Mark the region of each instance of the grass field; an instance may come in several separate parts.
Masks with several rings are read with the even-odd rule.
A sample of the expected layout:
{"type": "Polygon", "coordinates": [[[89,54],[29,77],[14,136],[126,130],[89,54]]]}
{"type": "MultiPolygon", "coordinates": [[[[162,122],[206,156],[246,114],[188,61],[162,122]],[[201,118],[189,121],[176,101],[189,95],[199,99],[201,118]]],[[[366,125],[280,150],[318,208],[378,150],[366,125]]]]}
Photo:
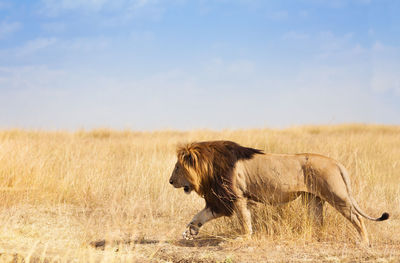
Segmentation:
{"type": "Polygon", "coordinates": [[[103,130],[64,132],[9,130],[0,131],[0,262],[219,262],[400,262],[400,126],[341,125],[300,127],[281,130],[260,129],[256,130],[225,130],[221,131],[199,130],[182,132],[168,131],[143,132],[103,130]],[[255,233],[251,240],[237,239],[240,229],[236,218],[223,218],[210,222],[203,227],[198,238],[193,241],[183,241],[181,234],[194,214],[204,206],[204,200],[195,194],[185,195],[182,189],[175,189],[169,185],[168,180],[176,161],[175,150],[177,144],[191,141],[225,139],[273,153],[287,153],[310,152],[323,154],[338,160],[347,168],[351,177],[354,197],[365,211],[372,216],[379,216],[386,210],[392,217],[384,222],[366,222],[372,246],[367,248],[357,245],[358,235],[352,226],[329,205],[325,205],[325,226],[318,232],[308,221],[300,200],[278,207],[261,206],[255,208],[254,225],[255,233]]]}

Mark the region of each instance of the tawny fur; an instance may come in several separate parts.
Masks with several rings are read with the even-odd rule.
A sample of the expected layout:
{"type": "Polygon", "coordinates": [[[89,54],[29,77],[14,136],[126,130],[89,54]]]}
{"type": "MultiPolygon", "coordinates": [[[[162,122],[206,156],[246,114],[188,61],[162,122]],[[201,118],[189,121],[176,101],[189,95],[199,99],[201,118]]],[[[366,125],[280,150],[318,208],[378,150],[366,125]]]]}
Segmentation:
{"type": "Polygon", "coordinates": [[[390,216],[384,212],[380,218],[373,218],[365,214],[359,207],[352,196],[347,172],[341,164],[330,158],[315,154],[265,154],[260,150],[241,146],[233,142],[227,141],[212,141],[208,142],[197,142],[184,145],[178,148],[177,153],[178,160],[169,182],[176,187],[186,187],[189,193],[192,189],[206,200],[206,208],[198,213],[188,225],[189,229],[184,233],[184,237],[197,235],[199,229],[205,222],[220,216],[229,216],[236,212],[243,225],[246,233],[252,233],[250,214],[246,204],[251,201],[273,204],[280,204],[295,200],[299,195],[307,196],[306,200],[313,214],[322,224],[322,209],[324,201],[328,202],[352,223],[359,233],[363,242],[369,244],[367,233],[361,217],[365,217],[371,220],[380,221],[385,220],[390,216]]]}

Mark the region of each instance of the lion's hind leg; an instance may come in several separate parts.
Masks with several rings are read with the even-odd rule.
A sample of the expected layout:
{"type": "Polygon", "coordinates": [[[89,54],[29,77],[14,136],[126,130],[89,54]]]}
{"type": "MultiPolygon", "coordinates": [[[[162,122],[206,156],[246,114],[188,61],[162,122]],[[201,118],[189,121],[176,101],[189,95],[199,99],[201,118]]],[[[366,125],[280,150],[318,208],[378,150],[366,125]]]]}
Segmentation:
{"type": "Polygon", "coordinates": [[[323,206],[325,201],[323,200],[319,197],[311,193],[306,192],[302,194],[302,201],[305,206],[306,206],[307,210],[308,217],[319,227],[322,227],[323,223],[323,206]]]}
{"type": "Polygon", "coordinates": [[[353,206],[349,197],[340,197],[339,195],[332,193],[331,196],[332,198],[326,200],[331,204],[331,205],[347,219],[349,220],[356,229],[359,234],[361,238],[361,242],[365,245],[368,246],[370,245],[368,237],[368,234],[361,215],[359,215],[353,206]]]}
{"type": "Polygon", "coordinates": [[[349,220],[356,229],[359,234],[361,238],[361,242],[366,246],[370,246],[370,244],[367,231],[362,217],[351,207],[340,207],[342,208],[335,207],[345,218],[349,220]]]}

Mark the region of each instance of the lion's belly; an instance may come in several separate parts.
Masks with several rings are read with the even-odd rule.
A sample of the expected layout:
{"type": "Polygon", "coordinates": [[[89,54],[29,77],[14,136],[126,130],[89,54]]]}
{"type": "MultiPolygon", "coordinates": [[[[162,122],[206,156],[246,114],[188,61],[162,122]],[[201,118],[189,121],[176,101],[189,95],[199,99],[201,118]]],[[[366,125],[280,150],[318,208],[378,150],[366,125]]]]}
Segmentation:
{"type": "Polygon", "coordinates": [[[306,190],[304,182],[304,176],[302,167],[296,156],[290,155],[262,155],[249,160],[238,163],[236,171],[238,180],[237,181],[239,188],[243,193],[244,196],[255,201],[274,204],[279,203],[285,203],[290,201],[296,199],[301,192],[306,190]]]}

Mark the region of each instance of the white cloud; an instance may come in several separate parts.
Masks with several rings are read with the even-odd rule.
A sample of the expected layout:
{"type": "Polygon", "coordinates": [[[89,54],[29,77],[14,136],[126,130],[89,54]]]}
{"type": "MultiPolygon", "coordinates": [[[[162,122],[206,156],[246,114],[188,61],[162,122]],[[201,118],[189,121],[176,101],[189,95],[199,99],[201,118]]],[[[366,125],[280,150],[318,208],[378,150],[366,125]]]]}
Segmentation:
{"type": "Polygon", "coordinates": [[[247,60],[237,60],[239,61],[234,61],[227,66],[228,71],[232,73],[233,74],[238,74],[243,76],[243,75],[247,76],[253,74],[255,70],[255,66],[254,62],[247,60]]]}
{"type": "MultiPolygon", "coordinates": [[[[308,38],[302,37],[296,32],[289,32],[283,35],[283,38],[290,39],[304,40],[308,49],[313,50],[314,57],[311,58],[315,60],[315,69],[319,65],[339,68],[345,68],[349,70],[359,70],[359,79],[369,80],[364,85],[364,90],[369,89],[374,92],[381,93],[389,92],[400,96],[400,48],[388,46],[379,41],[374,42],[370,47],[361,44],[355,41],[352,33],[337,35],[330,31],[324,31],[314,35],[309,35],[308,38]],[[363,78],[360,74],[364,74],[363,78]]],[[[332,76],[333,79],[338,78],[332,76]]],[[[323,84],[325,81],[321,81],[323,84]]],[[[344,85],[345,83],[339,85],[344,85]]]]}
{"type": "MultiPolygon", "coordinates": [[[[319,34],[309,36],[305,41],[293,41],[295,46],[300,42],[305,42],[309,49],[316,51],[298,66],[283,67],[278,63],[281,58],[272,57],[266,61],[220,57],[194,62],[191,67],[166,69],[158,73],[136,74],[107,71],[106,67],[92,68],[79,67],[54,70],[45,66],[0,68],[0,88],[2,92],[0,99],[0,112],[8,112],[0,116],[0,124],[4,127],[20,126],[38,128],[90,128],[102,126],[118,128],[150,129],[171,128],[242,128],[272,126],[278,127],[309,123],[365,122],[398,124],[399,107],[389,102],[400,95],[400,80],[396,73],[400,71],[400,53],[398,48],[388,46],[379,41],[368,47],[354,41],[351,34],[334,35],[331,31],[319,34]],[[331,47],[325,48],[325,42],[337,42],[331,47]],[[325,58],[318,57],[320,53],[328,54],[325,58]]],[[[106,48],[114,45],[107,39],[77,39],[73,41],[64,41],[57,39],[52,48],[56,46],[62,50],[83,50],[87,52],[96,48],[106,48]]]]}
{"type": "Polygon", "coordinates": [[[309,38],[309,35],[305,33],[294,31],[290,31],[283,34],[283,39],[288,40],[304,40],[309,38]]]}
{"type": "Polygon", "coordinates": [[[339,63],[339,61],[346,63],[351,62],[350,57],[360,59],[358,58],[367,56],[370,51],[369,48],[356,41],[351,32],[338,35],[330,31],[323,31],[313,34],[306,32],[301,32],[292,30],[282,34],[281,39],[285,40],[288,44],[292,45],[293,50],[302,50],[302,53],[309,54],[308,60],[316,60],[330,64],[339,63]]]}
{"type": "MultiPolygon", "coordinates": [[[[376,93],[383,93],[390,92],[397,96],[400,95],[400,47],[396,47],[388,46],[379,41],[374,42],[371,46],[363,45],[355,41],[352,33],[337,35],[330,31],[324,31],[314,35],[303,35],[295,31],[291,31],[282,35],[284,39],[292,40],[297,40],[294,45],[301,45],[302,49],[307,51],[312,54],[307,64],[313,65],[312,68],[316,68],[329,66],[332,69],[337,69],[336,72],[339,72],[341,68],[346,68],[349,72],[353,71],[357,75],[359,80],[366,79],[363,86],[364,90],[368,89],[376,93]]],[[[321,83],[327,83],[327,79],[319,82],[317,78],[313,80],[325,85],[321,83]]],[[[337,79],[336,73],[331,75],[333,80],[337,79]]],[[[345,85],[345,81],[339,85],[345,85]]],[[[327,77],[328,72],[324,72],[327,77]]]]}
{"type": "Polygon", "coordinates": [[[368,4],[372,3],[372,0],[358,0],[356,1],[362,4],[368,4]]]}
{"type": "Polygon", "coordinates": [[[109,2],[109,0],[42,0],[42,3],[44,7],[44,9],[52,14],[57,14],[60,12],[68,10],[79,9],[83,9],[93,11],[97,11],[103,8],[103,6],[109,2]]]}
{"type": "Polygon", "coordinates": [[[4,38],[6,37],[14,32],[18,31],[21,27],[21,23],[19,22],[14,22],[8,23],[10,22],[4,22],[4,21],[0,23],[0,39],[4,38]]]}
{"type": "Polygon", "coordinates": [[[51,17],[58,17],[72,13],[86,16],[90,15],[96,22],[99,26],[116,27],[127,24],[134,19],[143,19],[147,21],[160,21],[163,17],[167,4],[179,4],[180,0],[170,0],[166,1],[154,0],[41,0],[41,6],[37,12],[41,15],[51,17]]]}
{"type": "Polygon", "coordinates": [[[400,95],[400,78],[399,74],[400,70],[400,68],[398,65],[394,67],[389,67],[388,69],[378,68],[374,69],[372,77],[371,85],[373,90],[379,92],[381,92],[392,91],[398,95],[400,95]]]}
{"type": "Polygon", "coordinates": [[[305,32],[295,31],[297,30],[292,30],[282,34],[282,39],[287,40],[297,40],[298,42],[293,43],[298,44],[302,42],[313,46],[306,46],[305,49],[309,49],[310,48],[315,51],[318,51],[322,53],[327,53],[324,55],[328,55],[332,53],[345,50],[351,47],[359,46],[358,47],[359,50],[361,46],[357,43],[353,43],[353,33],[349,32],[341,35],[338,35],[329,30],[325,31],[321,31],[313,34],[305,32]]]}
{"type": "Polygon", "coordinates": [[[352,47],[350,51],[352,53],[356,55],[360,54],[364,54],[369,51],[368,50],[368,49],[364,47],[360,44],[354,44],[356,45],[352,47]]]}
{"type": "Polygon", "coordinates": [[[375,42],[372,47],[372,51],[377,52],[382,51],[386,50],[385,49],[384,45],[380,42],[379,41],[375,41],[375,42]]]}
{"type": "Polygon", "coordinates": [[[54,88],[61,87],[63,82],[62,77],[65,76],[65,72],[58,70],[51,70],[44,66],[38,65],[40,66],[32,66],[10,67],[0,67],[0,89],[13,90],[29,89],[48,88],[54,88]]]}
{"type": "Polygon", "coordinates": [[[322,31],[324,32],[320,32],[318,37],[320,42],[320,46],[322,50],[330,51],[341,50],[342,50],[351,43],[351,42],[353,35],[352,33],[347,33],[343,35],[335,35],[333,32],[329,31],[322,31]]]}
{"type": "Polygon", "coordinates": [[[21,45],[16,47],[0,50],[0,57],[7,57],[11,59],[19,59],[36,54],[42,52],[45,54],[52,54],[57,53],[57,56],[63,56],[66,54],[86,53],[87,54],[95,52],[103,51],[109,47],[112,39],[104,37],[73,38],[71,39],[63,39],[52,37],[46,37],[44,38],[37,38],[27,41],[21,45]]]}
{"type": "MultiPolygon", "coordinates": [[[[202,79],[206,79],[210,83],[204,84],[210,89],[215,88],[223,90],[234,89],[240,88],[242,84],[252,85],[252,79],[256,73],[257,66],[254,61],[243,59],[236,59],[231,60],[219,58],[217,57],[206,62],[196,75],[205,75],[200,77],[202,79]]],[[[200,86],[203,84],[199,84],[200,86]]]]}
{"type": "Polygon", "coordinates": [[[86,52],[101,51],[109,47],[111,41],[109,38],[101,37],[93,37],[91,38],[75,38],[75,39],[59,41],[59,45],[58,48],[62,50],[74,51],[81,52],[86,52]]]}
{"type": "Polygon", "coordinates": [[[288,11],[286,10],[279,10],[281,11],[272,12],[267,14],[267,17],[272,20],[277,21],[282,21],[288,19],[289,15],[288,11]]]}
{"type": "Polygon", "coordinates": [[[147,129],[185,126],[182,122],[183,118],[188,118],[195,101],[197,91],[190,76],[178,69],[148,76],[141,79],[137,79],[127,76],[123,77],[107,76],[107,74],[94,73],[80,68],[59,70],[52,70],[45,66],[34,66],[30,67],[6,67],[0,68],[0,90],[4,90],[0,99],[0,111],[4,113],[0,115],[0,127],[14,127],[68,129],[103,127],[147,129]]]}
{"type": "Polygon", "coordinates": [[[307,18],[309,15],[309,11],[305,10],[300,10],[298,13],[299,17],[303,18],[307,18]]]}
{"type": "Polygon", "coordinates": [[[371,86],[373,90],[380,93],[383,92],[392,92],[400,97],[400,48],[393,47],[387,46],[382,43],[377,41],[373,45],[371,49],[372,65],[372,75],[371,86]]]}
{"type": "Polygon", "coordinates": [[[375,30],[373,28],[369,28],[368,31],[368,35],[369,37],[373,37],[375,34],[375,30]]]}
{"type": "Polygon", "coordinates": [[[16,55],[19,56],[24,56],[29,55],[35,53],[40,50],[47,48],[52,45],[53,45],[57,42],[57,38],[37,38],[27,42],[22,46],[16,49],[16,55]]]}
{"type": "Polygon", "coordinates": [[[0,99],[0,111],[8,113],[0,115],[0,122],[3,127],[16,127],[69,129],[102,127],[145,129],[176,128],[184,129],[199,128],[244,128],[269,126],[278,127],[309,123],[332,123],[353,122],[398,123],[398,115],[400,110],[388,105],[377,96],[370,88],[370,80],[363,70],[348,64],[327,66],[311,61],[302,65],[300,69],[279,71],[273,65],[269,67],[261,66],[250,60],[229,60],[222,58],[217,58],[191,69],[172,69],[135,78],[128,73],[122,75],[79,68],[52,70],[45,66],[0,68],[0,89],[4,90],[0,99]]]}
{"type": "Polygon", "coordinates": [[[367,5],[371,3],[373,1],[371,0],[303,0],[314,4],[326,6],[330,8],[343,8],[348,6],[349,4],[354,3],[362,5],[367,5]]]}
{"type": "Polygon", "coordinates": [[[56,22],[48,22],[50,23],[45,23],[41,25],[41,28],[46,31],[53,33],[59,33],[65,31],[65,30],[67,27],[68,26],[64,23],[56,22]]]}
{"type": "Polygon", "coordinates": [[[41,13],[45,15],[53,16],[57,16],[63,12],[74,11],[97,12],[105,10],[109,11],[112,10],[117,10],[122,11],[125,13],[129,13],[135,11],[148,5],[153,4],[158,2],[158,0],[42,0],[42,8],[41,13]]]}
{"type": "Polygon", "coordinates": [[[317,36],[311,37],[311,44],[313,49],[315,49],[316,58],[322,61],[329,62],[333,62],[342,61],[342,63],[346,63],[353,62],[349,57],[356,58],[365,55],[369,52],[368,48],[364,47],[359,43],[354,41],[353,34],[351,32],[340,35],[337,35],[330,31],[322,31],[317,36]]]}
{"type": "Polygon", "coordinates": [[[0,10],[3,9],[9,8],[11,5],[9,2],[1,1],[0,2],[0,10]]]}

